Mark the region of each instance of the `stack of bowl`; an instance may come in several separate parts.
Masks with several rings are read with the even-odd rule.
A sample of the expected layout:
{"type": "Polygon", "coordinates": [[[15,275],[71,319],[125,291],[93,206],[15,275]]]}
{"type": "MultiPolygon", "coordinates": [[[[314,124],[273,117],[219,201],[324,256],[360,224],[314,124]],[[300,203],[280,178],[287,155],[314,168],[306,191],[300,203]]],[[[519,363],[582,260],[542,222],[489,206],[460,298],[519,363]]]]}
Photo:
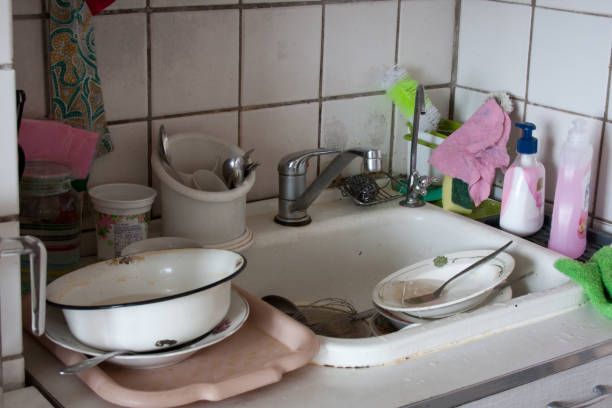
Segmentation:
{"type": "Polygon", "coordinates": [[[231,293],[231,280],[244,270],[247,260],[240,254],[226,250],[190,248],[149,252],[110,260],[90,265],[62,276],[47,286],[47,302],[49,306],[61,309],[71,334],[79,341],[86,345],[102,351],[125,350],[136,352],[154,352],[187,343],[208,333],[224,319],[230,307],[231,293]]]}

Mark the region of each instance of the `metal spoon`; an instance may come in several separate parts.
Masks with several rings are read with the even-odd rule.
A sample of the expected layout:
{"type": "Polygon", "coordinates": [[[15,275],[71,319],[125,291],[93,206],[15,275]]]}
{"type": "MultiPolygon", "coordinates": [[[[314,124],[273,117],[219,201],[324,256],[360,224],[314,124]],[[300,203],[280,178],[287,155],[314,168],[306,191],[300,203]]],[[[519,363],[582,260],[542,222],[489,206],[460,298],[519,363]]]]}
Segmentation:
{"type": "Polygon", "coordinates": [[[171,165],[169,161],[167,152],[168,146],[168,136],[165,129],[163,123],[160,127],[159,142],[159,146],[158,150],[161,161],[162,166],[167,173],[177,181],[184,184],[184,180],[180,175],[171,165]]]}
{"type": "Polygon", "coordinates": [[[63,375],[71,374],[75,374],[79,372],[96,366],[109,359],[119,355],[133,354],[135,353],[131,351],[122,350],[120,351],[114,351],[102,354],[98,356],[93,357],[72,365],[64,367],[59,373],[63,375]]]}
{"type": "Polygon", "coordinates": [[[462,270],[458,273],[453,276],[441,285],[438,289],[433,292],[426,294],[409,298],[402,299],[402,304],[407,305],[426,303],[432,301],[438,298],[441,294],[443,290],[450,282],[463,275],[469,271],[487,262],[505,249],[513,243],[513,241],[510,241],[498,249],[462,270]]]}
{"type": "Polygon", "coordinates": [[[262,297],[262,300],[301,323],[307,325],[307,319],[293,302],[286,298],[281,296],[275,295],[269,295],[262,297]]]}
{"type": "Polygon", "coordinates": [[[230,189],[235,187],[242,183],[244,176],[244,162],[242,156],[235,156],[227,159],[223,162],[222,169],[222,174],[225,182],[230,189]]]}

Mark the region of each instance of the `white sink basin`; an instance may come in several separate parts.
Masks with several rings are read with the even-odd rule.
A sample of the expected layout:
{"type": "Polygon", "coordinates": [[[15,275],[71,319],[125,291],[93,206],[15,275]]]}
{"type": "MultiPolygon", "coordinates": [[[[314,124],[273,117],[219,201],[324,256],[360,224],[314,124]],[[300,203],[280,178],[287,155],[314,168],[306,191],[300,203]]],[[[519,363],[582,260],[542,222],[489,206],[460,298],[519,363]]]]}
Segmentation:
{"type": "Polygon", "coordinates": [[[442,254],[474,249],[496,249],[512,238],[516,242],[507,251],[516,259],[516,266],[512,277],[532,270],[536,272],[513,286],[513,299],[483,307],[477,310],[382,336],[359,339],[343,339],[320,336],[321,348],[315,363],[337,367],[364,367],[401,361],[494,333],[551,316],[579,306],[584,300],[581,289],[553,267],[553,263],[560,255],[522,239],[429,204],[420,208],[403,208],[395,201],[366,208],[356,206],[348,199],[341,199],[339,193],[330,189],[322,199],[308,210],[314,222],[305,227],[285,227],[273,223],[275,200],[253,204],[246,223],[255,235],[254,245],[244,252],[248,262],[246,271],[235,282],[257,296],[272,294],[282,295],[299,304],[330,297],[345,298],[361,311],[372,307],[371,294],[376,283],[396,270],[422,260],[442,254]]]}

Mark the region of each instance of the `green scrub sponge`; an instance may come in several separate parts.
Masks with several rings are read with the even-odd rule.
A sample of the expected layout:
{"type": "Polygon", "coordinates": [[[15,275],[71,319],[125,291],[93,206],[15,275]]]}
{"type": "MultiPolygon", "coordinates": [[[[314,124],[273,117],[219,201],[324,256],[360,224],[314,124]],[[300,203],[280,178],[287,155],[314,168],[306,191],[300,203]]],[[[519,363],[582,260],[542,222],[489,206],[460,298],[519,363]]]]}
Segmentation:
{"type": "Polygon", "coordinates": [[[445,210],[456,212],[462,214],[472,214],[473,206],[469,193],[467,183],[463,182],[462,180],[445,175],[443,180],[442,203],[445,210]]]}
{"type": "Polygon", "coordinates": [[[605,316],[612,319],[612,247],[606,246],[598,250],[587,263],[582,263],[578,261],[566,258],[560,259],[554,263],[555,268],[562,272],[581,285],[585,293],[593,305],[605,316]]]}

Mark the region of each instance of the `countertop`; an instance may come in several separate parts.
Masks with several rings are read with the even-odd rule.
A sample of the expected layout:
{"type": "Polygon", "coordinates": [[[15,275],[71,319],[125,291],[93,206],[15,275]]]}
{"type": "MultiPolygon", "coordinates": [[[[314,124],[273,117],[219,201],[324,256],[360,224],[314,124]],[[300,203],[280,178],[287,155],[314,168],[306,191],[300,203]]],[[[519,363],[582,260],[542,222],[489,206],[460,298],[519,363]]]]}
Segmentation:
{"type": "MultiPolygon", "coordinates": [[[[232,407],[247,404],[251,407],[287,406],[296,407],[368,406],[387,407],[409,406],[448,407],[471,401],[533,381],[544,376],[595,360],[612,354],[612,320],[605,318],[588,303],[517,327],[511,327],[460,343],[448,345],[443,349],[400,362],[377,367],[354,369],[323,367],[311,364],[286,375],[277,383],[214,404],[220,407],[232,407]]],[[[106,408],[115,406],[101,399],[76,377],[59,375],[58,370],[64,366],[31,336],[25,335],[24,342],[26,368],[32,382],[58,407],[73,408],[106,408]]],[[[269,200],[247,206],[251,214],[268,212],[273,204],[269,200]]],[[[211,406],[208,401],[189,405],[195,407],[211,406]]]]}
{"type": "MultiPolygon", "coordinates": [[[[588,303],[575,309],[531,324],[490,335],[477,340],[451,346],[443,350],[399,363],[363,369],[342,369],[309,365],[288,374],[278,383],[235,397],[214,404],[220,407],[232,407],[247,404],[251,407],[289,406],[293,407],[372,406],[384,407],[419,406],[427,400],[431,407],[445,407],[466,402],[534,380],[534,373],[542,374],[541,366],[548,370],[548,374],[612,354],[612,321],[601,315],[588,303]]],[[[69,408],[106,408],[115,406],[100,399],[76,377],[58,375],[62,364],[35,340],[29,336],[24,336],[26,368],[34,383],[44,394],[52,396],[58,406],[69,408]]],[[[191,405],[203,407],[210,403],[201,402],[191,405]]]]}

